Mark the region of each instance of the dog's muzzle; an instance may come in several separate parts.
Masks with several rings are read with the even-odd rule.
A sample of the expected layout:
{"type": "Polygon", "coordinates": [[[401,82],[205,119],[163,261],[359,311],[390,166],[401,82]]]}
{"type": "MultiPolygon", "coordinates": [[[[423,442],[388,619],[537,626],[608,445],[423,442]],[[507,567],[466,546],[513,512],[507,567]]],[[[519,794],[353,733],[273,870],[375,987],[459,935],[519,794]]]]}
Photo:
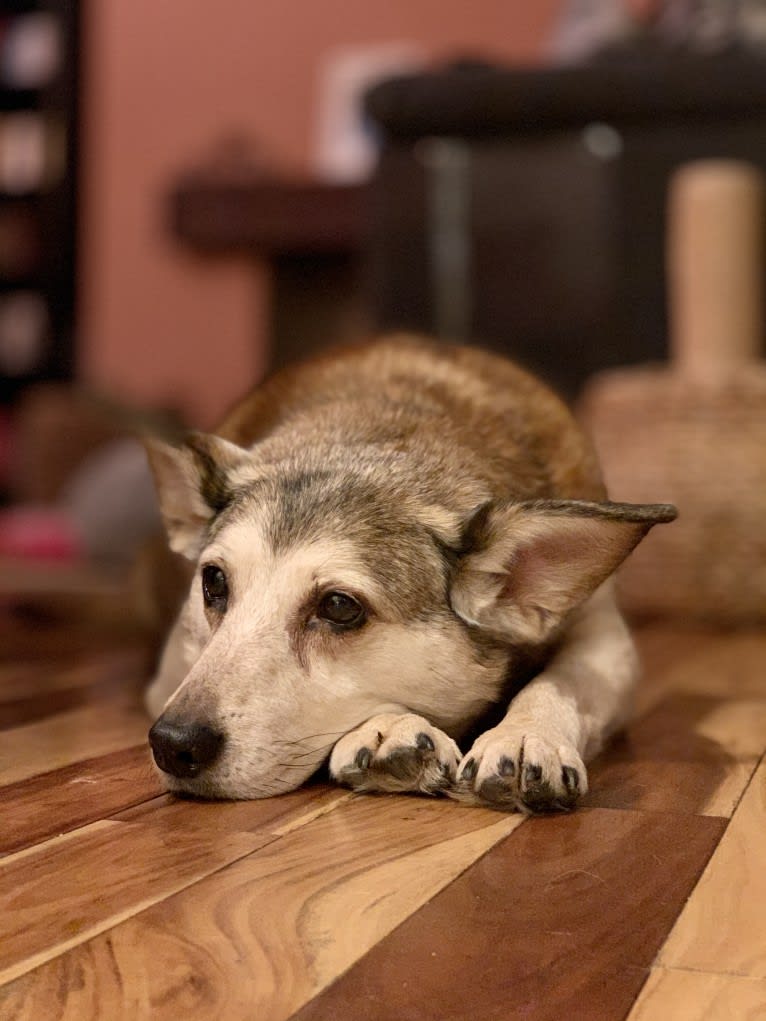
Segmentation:
{"type": "Polygon", "coordinates": [[[206,725],[197,723],[181,724],[160,716],[149,732],[149,740],[157,766],[164,772],[179,778],[195,777],[204,769],[212,765],[219,757],[224,741],[223,734],[206,725]]]}

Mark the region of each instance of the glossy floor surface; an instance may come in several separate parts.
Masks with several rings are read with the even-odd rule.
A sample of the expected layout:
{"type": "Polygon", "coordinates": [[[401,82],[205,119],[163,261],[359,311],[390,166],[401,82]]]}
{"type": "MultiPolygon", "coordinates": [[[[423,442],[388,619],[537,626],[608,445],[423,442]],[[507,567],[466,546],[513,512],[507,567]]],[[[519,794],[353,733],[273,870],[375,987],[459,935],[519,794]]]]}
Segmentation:
{"type": "Polygon", "coordinates": [[[148,760],[139,691],[146,659],[126,636],[108,639],[52,620],[4,615],[0,629],[0,1019],[272,1021],[306,1019],[598,1021],[728,1021],[766,1016],[766,635],[649,630],[638,634],[647,669],[635,724],[590,769],[592,791],[585,805],[572,815],[528,819],[442,801],[400,796],[359,796],[321,785],[262,802],[219,804],[180,802],[162,794],[148,760]]]}

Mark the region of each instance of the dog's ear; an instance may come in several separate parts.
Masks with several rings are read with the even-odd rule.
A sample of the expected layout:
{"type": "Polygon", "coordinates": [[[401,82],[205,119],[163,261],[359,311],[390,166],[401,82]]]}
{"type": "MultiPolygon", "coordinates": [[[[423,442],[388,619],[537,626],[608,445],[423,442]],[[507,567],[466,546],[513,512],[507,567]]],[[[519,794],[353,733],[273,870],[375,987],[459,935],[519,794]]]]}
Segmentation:
{"type": "Polygon", "coordinates": [[[571,501],[543,501],[505,505],[486,505],[474,517],[467,527],[451,595],[453,610],[466,621],[517,644],[539,644],[552,636],[570,611],[587,599],[630,553],[654,524],[673,521],[678,512],[670,505],[641,505],[571,501]]]}
{"type": "Polygon", "coordinates": [[[171,548],[192,560],[198,556],[203,533],[212,518],[229,503],[233,495],[228,474],[246,459],[247,451],[219,437],[200,433],[190,433],[176,446],[151,437],[143,437],[159,500],[160,508],[167,531],[171,548]]]}

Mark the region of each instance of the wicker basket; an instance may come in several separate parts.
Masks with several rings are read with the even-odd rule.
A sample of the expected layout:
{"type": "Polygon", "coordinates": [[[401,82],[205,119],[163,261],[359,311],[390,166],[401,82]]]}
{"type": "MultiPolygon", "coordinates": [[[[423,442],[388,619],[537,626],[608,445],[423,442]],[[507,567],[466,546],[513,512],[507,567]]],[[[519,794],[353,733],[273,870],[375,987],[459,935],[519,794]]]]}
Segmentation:
{"type": "Polygon", "coordinates": [[[649,367],[603,373],[592,380],[584,394],[580,412],[599,449],[611,498],[619,500],[675,502],[681,514],[675,523],[655,529],[628,560],[619,577],[623,604],[633,614],[696,618],[731,624],[766,620],[766,366],[758,358],[761,337],[763,189],[760,173],[748,165],[720,160],[687,165],[676,174],[670,189],[668,255],[672,330],[670,368],[649,367]]]}

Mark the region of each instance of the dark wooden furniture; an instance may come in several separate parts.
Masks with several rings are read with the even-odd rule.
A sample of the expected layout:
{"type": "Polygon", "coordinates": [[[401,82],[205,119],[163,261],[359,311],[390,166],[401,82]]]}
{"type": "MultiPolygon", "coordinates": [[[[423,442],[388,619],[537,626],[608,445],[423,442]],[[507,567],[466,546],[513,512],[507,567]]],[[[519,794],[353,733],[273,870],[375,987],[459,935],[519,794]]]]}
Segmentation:
{"type": "Polygon", "coordinates": [[[664,260],[666,186],[671,173],[683,162],[706,157],[735,157],[766,165],[766,59],[742,53],[707,58],[644,52],[577,68],[525,71],[475,66],[393,80],[375,87],[368,98],[368,112],[386,139],[373,188],[371,235],[373,316],[382,327],[415,327],[448,338],[479,341],[521,359],[572,397],[592,371],[611,366],[665,358],[666,343],[664,260]]]}
{"type": "Polygon", "coordinates": [[[360,258],[365,236],[365,189],[361,186],[333,186],[305,180],[265,179],[256,174],[230,174],[224,170],[218,173],[199,173],[183,178],[170,197],[171,232],[182,242],[210,255],[244,252],[268,264],[272,279],[272,304],[270,322],[270,364],[273,368],[333,342],[358,336],[365,326],[360,293],[360,258]]]}

